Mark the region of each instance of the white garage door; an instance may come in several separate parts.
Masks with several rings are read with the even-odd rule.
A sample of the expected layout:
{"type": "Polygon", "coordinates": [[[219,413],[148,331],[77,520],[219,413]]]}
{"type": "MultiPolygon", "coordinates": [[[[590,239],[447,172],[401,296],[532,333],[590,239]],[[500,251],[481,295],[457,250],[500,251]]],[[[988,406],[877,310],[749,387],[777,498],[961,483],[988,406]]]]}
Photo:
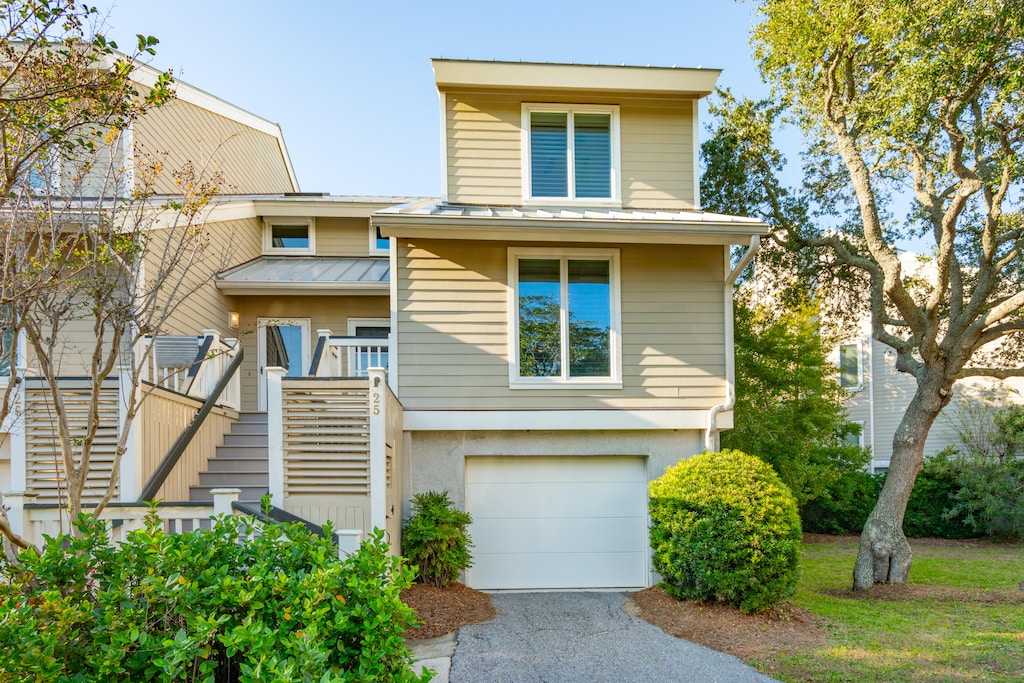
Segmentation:
{"type": "Polygon", "coordinates": [[[522,457],[472,457],[466,459],[466,509],[472,514],[473,567],[467,572],[467,585],[480,589],[623,588],[647,585],[647,482],[644,459],[633,457],[522,457]]]}

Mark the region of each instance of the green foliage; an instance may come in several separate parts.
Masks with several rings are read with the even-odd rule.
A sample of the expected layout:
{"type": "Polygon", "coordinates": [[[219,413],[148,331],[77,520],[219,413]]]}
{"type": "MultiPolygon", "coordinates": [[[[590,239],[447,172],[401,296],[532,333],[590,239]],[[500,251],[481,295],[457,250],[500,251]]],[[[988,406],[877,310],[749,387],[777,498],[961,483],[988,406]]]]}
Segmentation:
{"type": "Polygon", "coordinates": [[[971,538],[979,535],[978,531],[970,524],[965,514],[957,509],[957,502],[962,486],[958,463],[950,459],[948,450],[924,460],[908,502],[903,528],[906,535],[912,537],[935,537],[955,539],[971,538]]]}
{"type": "Polygon", "coordinates": [[[828,486],[820,496],[806,502],[799,510],[804,531],[813,533],[840,534],[860,532],[876,502],[884,480],[884,475],[873,475],[863,470],[842,471],[828,486]]]}
{"type": "Polygon", "coordinates": [[[456,509],[447,492],[436,492],[432,491],[415,495],[412,501],[413,513],[403,530],[402,545],[403,553],[410,563],[418,567],[417,579],[421,582],[432,583],[439,588],[446,586],[455,581],[459,572],[472,566],[472,560],[469,550],[472,544],[466,528],[472,521],[470,514],[456,509]]]}
{"type": "Polygon", "coordinates": [[[962,458],[956,462],[956,476],[958,488],[955,494],[955,502],[948,511],[950,515],[962,516],[966,525],[974,532],[1004,539],[1018,539],[1024,537],[1024,461],[1016,460],[1001,461],[984,458],[962,458]]]}
{"type": "Polygon", "coordinates": [[[737,451],[726,451],[698,455],[678,463],[650,484],[651,537],[654,567],[661,574],[665,591],[678,599],[723,600],[749,613],[763,610],[792,595],[796,585],[801,531],[797,508],[792,494],[769,465],[757,458],[737,451]]]}
{"type": "Polygon", "coordinates": [[[808,303],[780,312],[737,302],[735,312],[736,402],[733,429],[722,433],[722,447],[753,453],[773,466],[801,506],[824,495],[843,473],[862,468],[869,456],[865,449],[841,442],[842,435],[855,432],[859,427],[847,421],[844,405],[846,393],[835,381],[836,367],[826,356],[816,324],[817,309],[808,303]]]}
{"type": "Polygon", "coordinates": [[[220,518],[213,530],[168,536],[154,513],[143,530],[132,532],[125,543],[111,548],[102,524],[81,516],[78,536],[51,539],[42,551],[31,550],[21,553],[21,566],[0,577],[0,680],[65,681],[182,681],[225,682],[290,681],[317,682],[418,680],[410,671],[402,632],[416,623],[412,611],[400,599],[400,591],[411,583],[411,571],[389,555],[380,531],[343,562],[330,541],[310,533],[301,525],[267,525],[253,538],[253,522],[242,518],[220,518]]]}

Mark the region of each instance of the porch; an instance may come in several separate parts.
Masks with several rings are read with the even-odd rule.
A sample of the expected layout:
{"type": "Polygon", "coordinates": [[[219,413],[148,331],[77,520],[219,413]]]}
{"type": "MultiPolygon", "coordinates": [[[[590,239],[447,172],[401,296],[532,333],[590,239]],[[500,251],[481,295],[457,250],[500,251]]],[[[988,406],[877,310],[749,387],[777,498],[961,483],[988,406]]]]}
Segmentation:
{"type": "MultiPolygon", "coordinates": [[[[243,413],[239,374],[243,353],[237,339],[222,339],[212,330],[193,338],[158,338],[141,380],[139,413],[129,431],[111,505],[104,514],[152,500],[162,500],[161,517],[185,519],[189,510],[212,505],[216,490],[237,488],[239,503],[258,509],[259,499],[268,492],[276,509],[319,526],[330,520],[338,530],[365,536],[375,527],[385,529],[396,553],[401,534],[402,408],[387,384],[388,339],[337,336],[320,329],[307,372],[291,377],[283,367],[266,367],[266,413],[243,413]]],[[[4,493],[12,523],[35,542],[60,527],[67,528],[66,489],[49,387],[30,374],[18,398],[20,419],[11,427],[12,491],[4,493]]],[[[82,378],[60,378],[58,388],[67,407],[73,438],[82,438],[91,419],[98,421],[84,503],[95,504],[104,494],[114,468],[117,443],[122,434],[131,381],[126,371],[103,382],[95,412],[90,402],[91,382],[82,378]]]]}

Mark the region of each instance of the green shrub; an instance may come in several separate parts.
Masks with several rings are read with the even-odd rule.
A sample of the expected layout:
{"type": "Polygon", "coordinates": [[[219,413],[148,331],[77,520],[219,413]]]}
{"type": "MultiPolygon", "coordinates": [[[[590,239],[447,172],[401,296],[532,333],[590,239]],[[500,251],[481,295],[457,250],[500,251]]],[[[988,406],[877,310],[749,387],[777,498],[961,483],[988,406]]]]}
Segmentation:
{"type": "Polygon", "coordinates": [[[456,509],[447,492],[426,492],[414,496],[412,503],[413,513],[403,530],[402,549],[409,562],[418,568],[417,578],[420,582],[432,583],[439,588],[446,586],[455,581],[459,572],[472,566],[470,551],[471,540],[466,528],[473,520],[468,513],[456,509]]]}
{"type": "Polygon", "coordinates": [[[748,613],[763,610],[791,595],[796,587],[801,530],[794,497],[772,468],[759,459],[741,452],[725,450],[696,456],[675,465],[650,484],[651,536],[654,567],[661,574],[665,591],[678,599],[723,600],[748,613]]]}
{"type": "Polygon", "coordinates": [[[925,458],[908,501],[903,528],[905,535],[916,538],[933,537],[956,539],[970,538],[982,535],[968,522],[967,514],[957,509],[958,496],[961,489],[960,465],[957,460],[951,460],[949,456],[956,453],[953,449],[947,449],[931,457],[925,458]]]}
{"type": "Polygon", "coordinates": [[[813,533],[840,534],[859,533],[876,502],[884,479],[884,475],[874,475],[862,470],[849,470],[843,472],[816,498],[807,502],[799,511],[804,531],[813,533]]]}
{"type": "Polygon", "coordinates": [[[342,562],[330,541],[311,534],[301,525],[268,525],[251,541],[252,522],[244,518],[222,518],[211,531],[167,536],[153,514],[144,530],[131,533],[125,543],[110,548],[103,526],[84,517],[77,522],[81,536],[52,538],[42,551],[22,551],[20,566],[0,578],[0,680],[65,681],[192,681],[219,682],[419,680],[409,670],[403,631],[415,624],[415,615],[400,599],[400,591],[411,583],[411,571],[389,556],[380,532],[342,562]]]}
{"type": "Polygon", "coordinates": [[[1006,540],[1018,539],[1024,536],[1024,461],[1016,460],[1001,461],[983,458],[971,458],[958,461],[956,465],[958,489],[955,495],[955,502],[949,511],[950,515],[963,516],[964,524],[972,531],[1006,540]]]}

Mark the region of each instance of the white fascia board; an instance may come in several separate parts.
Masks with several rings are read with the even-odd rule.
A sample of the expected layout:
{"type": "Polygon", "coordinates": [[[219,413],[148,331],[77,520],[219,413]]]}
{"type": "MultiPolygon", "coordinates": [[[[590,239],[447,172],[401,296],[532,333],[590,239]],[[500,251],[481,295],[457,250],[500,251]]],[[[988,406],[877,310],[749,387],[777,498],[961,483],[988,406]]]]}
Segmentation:
{"type": "Polygon", "coordinates": [[[747,244],[751,236],[765,234],[767,228],[762,224],[733,224],[711,225],[705,223],[683,226],[676,224],[595,222],[585,223],[557,220],[486,219],[471,217],[442,220],[436,218],[399,216],[384,218],[378,213],[372,220],[381,230],[382,236],[411,238],[504,241],[571,242],[654,244],[709,244],[718,245],[747,244]]]}
{"type": "Polygon", "coordinates": [[[215,280],[216,287],[225,294],[234,295],[388,295],[390,286],[390,282],[352,283],[322,282],[307,282],[299,283],[280,281],[236,282],[221,280],[215,280]]]}
{"type": "MultiPolygon", "coordinates": [[[[441,431],[580,430],[615,430],[688,429],[703,430],[706,426],[707,410],[546,410],[524,411],[464,411],[404,410],[403,415],[403,427],[405,431],[441,431]]],[[[733,412],[729,411],[720,414],[718,419],[720,428],[731,428],[733,423],[733,412]]]]}
{"type": "Polygon", "coordinates": [[[341,218],[369,218],[373,213],[396,205],[391,203],[375,203],[337,202],[318,200],[314,198],[297,201],[291,198],[285,199],[268,199],[253,199],[253,204],[258,215],[270,215],[282,217],[318,217],[341,218]]]}

